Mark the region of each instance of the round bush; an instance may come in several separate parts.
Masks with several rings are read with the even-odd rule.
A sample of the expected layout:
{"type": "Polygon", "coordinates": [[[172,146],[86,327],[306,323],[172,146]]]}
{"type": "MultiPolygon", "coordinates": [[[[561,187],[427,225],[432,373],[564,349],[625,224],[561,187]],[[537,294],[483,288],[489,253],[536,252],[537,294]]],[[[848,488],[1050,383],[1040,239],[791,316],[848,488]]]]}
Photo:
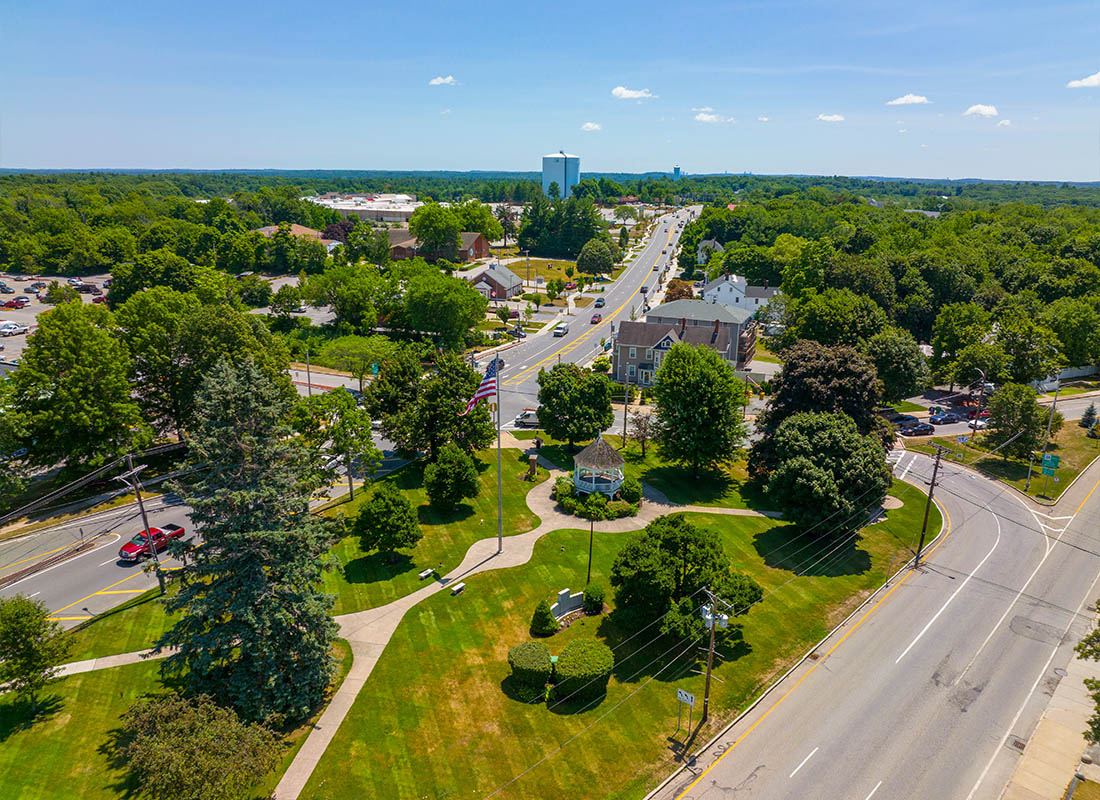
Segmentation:
{"type": "Polygon", "coordinates": [[[624,500],[614,500],[607,504],[605,519],[616,519],[629,516],[636,516],[638,512],[638,505],[629,503],[624,500]]]}
{"type": "Polygon", "coordinates": [[[614,657],[610,648],[598,640],[592,639],[577,639],[566,645],[555,664],[554,673],[557,684],[556,696],[561,701],[586,701],[598,698],[606,693],[607,686],[614,664],[614,657]]]}
{"type": "Polygon", "coordinates": [[[602,611],[605,599],[605,588],[599,584],[590,584],[585,588],[583,599],[584,609],[587,614],[597,614],[602,611]]]}
{"type": "Polygon", "coordinates": [[[633,504],[637,503],[641,500],[642,494],[642,488],[640,483],[637,479],[630,477],[626,477],[619,491],[620,499],[628,503],[633,504]]]}
{"type": "Polygon", "coordinates": [[[508,655],[508,660],[512,673],[512,677],[519,686],[541,689],[549,682],[552,672],[552,664],[549,650],[543,642],[525,642],[510,648],[508,655]]]}

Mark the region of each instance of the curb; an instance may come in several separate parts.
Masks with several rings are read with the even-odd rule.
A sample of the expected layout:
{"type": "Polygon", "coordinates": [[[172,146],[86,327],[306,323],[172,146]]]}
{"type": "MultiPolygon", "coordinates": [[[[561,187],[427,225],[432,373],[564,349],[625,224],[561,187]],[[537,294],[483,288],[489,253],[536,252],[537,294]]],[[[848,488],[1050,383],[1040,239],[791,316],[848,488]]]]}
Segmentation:
{"type": "MultiPolygon", "coordinates": [[[[784,673],[760,693],[746,708],[691,755],[676,769],[651,791],[644,796],[643,800],[652,800],[710,748],[753,710],[811,657],[813,653],[842,629],[869,603],[885,589],[893,584],[911,565],[913,559],[909,559],[881,585],[873,591],[846,617],[817,642],[784,673]]],[[[926,543],[926,548],[930,547],[943,536],[947,520],[940,504],[936,502],[937,507],[941,512],[941,528],[935,537],[926,543]]],[[[909,484],[921,491],[915,484],[909,484]]]]}

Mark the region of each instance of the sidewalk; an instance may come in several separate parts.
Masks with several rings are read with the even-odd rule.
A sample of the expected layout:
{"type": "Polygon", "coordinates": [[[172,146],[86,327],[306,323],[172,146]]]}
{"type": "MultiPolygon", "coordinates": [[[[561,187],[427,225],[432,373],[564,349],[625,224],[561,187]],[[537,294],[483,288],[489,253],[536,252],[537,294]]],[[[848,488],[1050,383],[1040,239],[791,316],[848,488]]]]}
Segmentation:
{"type": "Polygon", "coordinates": [[[1084,678],[1100,678],[1100,663],[1074,658],[1067,667],[1067,674],[1061,678],[1002,795],[1002,800],[1062,800],[1075,772],[1079,772],[1091,780],[1100,780],[1100,766],[1093,764],[1082,764],[1080,760],[1087,746],[1083,732],[1087,727],[1087,721],[1094,711],[1094,704],[1083,683],[1084,678]]]}

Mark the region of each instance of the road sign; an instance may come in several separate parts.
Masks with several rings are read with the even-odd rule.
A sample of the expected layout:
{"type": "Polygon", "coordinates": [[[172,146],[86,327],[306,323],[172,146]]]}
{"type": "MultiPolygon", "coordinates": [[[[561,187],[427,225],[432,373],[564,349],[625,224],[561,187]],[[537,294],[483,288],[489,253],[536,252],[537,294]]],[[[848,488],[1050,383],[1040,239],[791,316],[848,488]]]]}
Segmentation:
{"type": "Polygon", "coordinates": [[[375,376],[379,375],[379,367],[377,363],[372,363],[371,368],[371,374],[375,376]]]}
{"type": "Polygon", "coordinates": [[[1050,454],[1044,454],[1042,458],[1042,466],[1045,468],[1050,468],[1054,469],[1058,468],[1060,462],[1060,458],[1058,455],[1050,454]]]}
{"type": "Polygon", "coordinates": [[[970,437],[966,435],[961,435],[961,434],[957,436],[957,443],[967,443],[970,437]]]}
{"type": "Polygon", "coordinates": [[[1041,471],[1043,475],[1050,476],[1055,476],[1055,469],[1048,467],[1042,467],[1041,471]]]}
{"type": "Polygon", "coordinates": [[[677,689],[677,697],[679,701],[688,705],[693,708],[695,704],[695,696],[692,694],[682,689],[677,689]]]}

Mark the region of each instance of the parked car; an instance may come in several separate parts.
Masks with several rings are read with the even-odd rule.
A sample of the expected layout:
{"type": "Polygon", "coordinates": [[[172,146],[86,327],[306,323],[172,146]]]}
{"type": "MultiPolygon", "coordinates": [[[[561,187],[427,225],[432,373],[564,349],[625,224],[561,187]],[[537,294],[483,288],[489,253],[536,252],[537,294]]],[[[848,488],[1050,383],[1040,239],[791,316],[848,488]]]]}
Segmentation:
{"type": "Polygon", "coordinates": [[[80,293],[94,293],[100,290],[98,288],[95,284],[82,282],[73,286],[80,293]]]}
{"type": "Polygon", "coordinates": [[[971,424],[974,430],[982,430],[986,428],[988,423],[987,419],[981,418],[972,421],[971,424]]]}
{"type": "Polygon", "coordinates": [[[565,284],[564,289],[571,291],[577,289],[577,284],[573,281],[569,281],[569,282],[565,284]]]}
{"type": "Polygon", "coordinates": [[[29,327],[27,325],[18,323],[13,321],[4,321],[0,323],[0,336],[10,336],[14,335],[25,334],[29,331],[29,327]]]}
{"type": "Polygon", "coordinates": [[[10,294],[15,292],[16,290],[6,284],[0,283],[0,293],[10,294]]]}
{"type": "Polygon", "coordinates": [[[601,308],[605,306],[605,299],[602,297],[600,297],[595,300],[594,307],[597,308],[601,308]]]}
{"type": "Polygon", "coordinates": [[[990,417],[990,412],[986,409],[972,409],[966,413],[967,419],[973,420],[976,416],[980,419],[984,419],[990,417]]]}
{"type": "Polygon", "coordinates": [[[46,289],[49,284],[43,281],[36,281],[30,284],[30,288],[37,290],[46,289]]]}
{"type": "Polygon", "coordinates": [[[133,562],[150,556],[152,552],[149,543],[150,537],[157,552],[164,550],[171,539],[181,538],[186,530],[180,525],[169,524],[162,527],[153,527],[137,534],[119,550],[119,560],[133,562]]]}
{"type": "Polygon", "coordinates": [[[598,313],[594,313],[591,318],[591,324],[599,324],[602,320],[602,314],[598,313]]]}
{"type": "Polygon", "coordinates": [[[6,301],[3,305],[3,307],[17,309],[27,306],[30,302],[26,296],[21,295],[6,301]]]}
{"type": "Polygon", "coordinates": [[[935,430],[933,426],[927,423],[921,422],[916,422],[904,427],[900,429],[899,433],[904,436],[924,436],[934,434],[935,430]]]}
{"type": "Polygon", "coordinates": [[[520,316],[520,312],[516,309],[512,309],[509,314],[509,319],[518,319],[520,316]]]}
{"type": "Polygon", "coordinates": [[[945,413],[935,414],[929,417],[929,422],[935,425],[951,424],[961,422],[962,420],[958,415],[952,412],[945,413]]]}
{"type": "Polygon", "coordinates": [[[93,297],[91,302],[96,303],[106,303],[107,299],[105,295],[100,294],[93,297]]]}
{"type": "Polygon", "coordinates": [[[527,335],[521,326],[516,326],[508,330],[508,333],[512,336],[519,339],[526,338],[527,335]]]}
{"type": "Polygon", "coordinates": [[[906,414],[899,414],[891,420],[893,425],[900,428],[910,425],[918,421],[916,417],[906,414]]]}
{"type": "Polygon", "coordinates": [[[27,287],[23,290],[25,294],[35,294],[39,291],[39,287],[32,285],[27,287]]]}

